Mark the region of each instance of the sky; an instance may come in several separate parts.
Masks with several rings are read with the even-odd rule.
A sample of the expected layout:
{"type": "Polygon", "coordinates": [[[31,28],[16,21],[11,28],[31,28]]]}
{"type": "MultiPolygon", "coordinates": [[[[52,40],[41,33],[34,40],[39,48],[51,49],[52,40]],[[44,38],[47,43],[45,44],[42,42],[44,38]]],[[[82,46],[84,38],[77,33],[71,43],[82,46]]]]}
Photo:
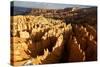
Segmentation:
{"type": "Polygon", "coordinates": [[[13,1],[14,3],[13,7],[14,6],[20,7],[33,8],[40,8],[53,9],[61,9],[71,7],[75,7],[86,8],[91,6],[82,5],[78,5],[66,4],[61,4],[55,3],[51,3],[37,2],[32,2],[18,1],[13,1]]]}

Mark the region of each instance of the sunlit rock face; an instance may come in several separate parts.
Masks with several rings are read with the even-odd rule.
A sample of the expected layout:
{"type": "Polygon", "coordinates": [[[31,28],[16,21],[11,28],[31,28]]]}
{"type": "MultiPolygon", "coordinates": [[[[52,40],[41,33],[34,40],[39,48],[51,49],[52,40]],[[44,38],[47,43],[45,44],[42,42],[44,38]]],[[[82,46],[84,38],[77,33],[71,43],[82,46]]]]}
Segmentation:
{"type": "MultiPolygon", "coordinates": [[[[97,59],[97,39],[96,16],[90,11],[90,12],[92,15],[91,16],[87,16],[84,20],[85,20],[85,23],[83,23],[83,13],[82,15],[80,12],[81,11],[80,9],[76,10],[75,11],[75,7],[72,11],[70,8],[69,12],[69,16],[66,17],[68,18],[62,18],[66,20],[59,19],[55,19],[50,17],[47,17],[43,15],[37,16],[28,15],[22,16],[24,15],[11,16],[11,64],[14,65],[27,65],[44,64],[62,63],[73,62],[77,62],[92,61],[96,61],[97,59]],[[88,22],[90,21],[86,22],[91,18],[92,18],[92,23],[88,22]],[[73,21],[69,22],[66,22],[73,18],[73,21]],[[79,20],[75,20],[75,19],[80,17],[81,16],[82,16],[79,20]],[[73,22],[74,21],[75,23],[73,22]]],[[[89,10],[85,9],[84,10],[83,12],[85,16],[86,14],[90,13],[89,12],[89,10]],[[85,12],[87,11],[87,13],[85,12]]],[[[43,11],[46,12],[46,10],[43,11]]],[[[61,17],[63,17],[62,14],[61,17]]],[[[55,12],[54,10],[53,12],[55,12]]],[[[55,16],[54,14],[53,16],[55,16]]]]}
{"type": "Polygon", "coordinates": [[[16,65],[17,63],[18,62],[19,62],[32,58],[32,64],[44,64],[55,63],[59,62],[60,58],[61,58],[62,52],[64,48],[64,36],[68,36],[72,29],[71,24],[66,25],[63,21],[59,20],[49,19],[47,19],[41,16],[32,17],[34,19],[32,20],[31,20],[31,16],[29,17],[27,16],[13,16],[12,19],[14,18],[17,21],[12,22],[13,25],[12,26],[11,32],[12,38],[11,36],[12,40],[12,52],[11,51],[12,55],[12,59],[11,57],[12,63],[16,65]],[[17,32],[12,32],[15,30],[17,32]],[[27,22],[26,19],[29,19],[27,22]],[[13,48],[14,46],[15,48],[14,50],[13,48]],[[13,28],[14,23],[15,25],[13,28]],[[18,18],[20,17],[20,19],[18,18]],[[19,48],[21,49],[18,49],[19,48]]]}

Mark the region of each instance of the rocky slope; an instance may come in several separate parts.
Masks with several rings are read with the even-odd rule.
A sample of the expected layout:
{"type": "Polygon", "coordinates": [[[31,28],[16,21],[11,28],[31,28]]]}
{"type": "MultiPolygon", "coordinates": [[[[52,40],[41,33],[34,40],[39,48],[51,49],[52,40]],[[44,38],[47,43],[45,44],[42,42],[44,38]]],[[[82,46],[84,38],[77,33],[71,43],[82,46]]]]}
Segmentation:
{"type": "MultiPolygon", "coordinates": [[[[65,16],[65,14],[63,19],[62,17],[63,15],[60,16],[60,18],[57,18],[57,15],[55,20],[54,16],[56,15],[47,15],[50,16],[51,17],[47,17],[38,13],[34,13],[36,12],[34,11],[33,10],[34,14],[38,14],[41,16],[31,15],[27,15],[23,16],[21,15],[15,16],[11,16],[11,64],[14,65],[26,65],[33,64],[31,65],[38,64],[47,64],[56,63],[73,62],[77,62],[82,61],[80,62],[87,61],[96,61],[97,59],[97,34],[96,12],[94,8],[91,9],[85,9],[83,10],[79,9],[75,10],[75,9],[64,10],[68,13],[73,15],[71,16],[65,16]],[[74,19],[77,17],[79,18],[78,20],[74,19]],[[81,18],[78,17],[82,16],[81,18]],[[70,23],[69,24],[69,19],[70,21],[70,23]],[[70,19],[68,18],[72,18],[70,19]],[[90,19],[91,17],[91,21],[90,19]],[[73,18],[73,22],[72,20],[73,18]],[[74,22],[75,20],[75,24],[74,22]]],[[[46,12],[48,13],[50,12],[53,13],[56,11],[54,10],[46,12]]],[[[41,11],[45,13],[46,11],[47,10],[42,11],[39,10],[41,14],[41,11]]],[[[56,14],[59,15],[61,15],[60,14],[56,14]]],[[[57,12],[59,13],[59,11],[57,12]]],[[[63,11],[62,13],[64,13],[63,11]]],[[[44,14],[46,15],[48,14],[44,14]]]]}
{"type": "Polygon", "coordinates": [[[58,21],[51,19],[47,19],[41,16],[34,17],[32,16],[16,16],[12,17],[14,20],[11,27],[13,28],[11,30],[12,34],[11,32],[12,44],[12,56],[13,56],[11,60],[12,62],[16,63],[16,62],[31,58],[35,59],[31,61],[33,61],[33,64],[39,64],[54,63],[59,62],[60,57],[61,58],[60,54],[61,55],[64,45],[64,39],[63,41],[64,35],[66,36],[69,32],[71,29],[71,24],[67,25],[60,20],[56,20],[58,21]],[[29,19],[28,21],[25,19],[29,19]],[[52,20],[53,22],[49,21],[52,20]],[[23,46],[24,45],[26,46],[23,46]]]}

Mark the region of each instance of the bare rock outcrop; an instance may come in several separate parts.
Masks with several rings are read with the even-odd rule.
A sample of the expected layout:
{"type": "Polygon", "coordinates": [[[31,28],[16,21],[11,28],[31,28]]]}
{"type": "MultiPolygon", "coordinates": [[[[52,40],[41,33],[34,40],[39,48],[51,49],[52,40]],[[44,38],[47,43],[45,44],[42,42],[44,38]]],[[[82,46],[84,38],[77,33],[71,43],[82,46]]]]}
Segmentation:
{"type": "Polygon", "coordinates": [[[11,31],[13,35],[12,35],[12,45],[13,47],[11,48],[16,47],[24,49],[24,47],[26,47],[25,50],[23,50],[17,49],[17,48],[12,51],[12,58],[10,58],[14,61],[12,62],[14,65],[18,65],[16,63],[20,61],[24,61],[24,60],[32,58],[32,64],[42,64],[55,63],[59,62],[64,46],[64,35],[68,34],[66,33],[70,31],[71,31],[72,27],[71,28],[71,24],[67,25],[60,20],[57,20],[57,21],[53,19],[47,19],[41,16],[39,16],[32,18],[35,20],[29,20],[27,21],[25,20],[29,18],[27,16],[13,16],[15,17],[11,17],[17,20],[16,21],[14,20],[15,21],[11,24],[15,24],[14,28],[13,26],[11,30],[11,31]],[[22,42],[18,41],[19,43],[17,43],[13,42],[14,38],[24,39],[23,40],[22,42]],[[19,56],[21,55],[21,54],[17,56],[15,53],[17,52],[15,51],[20,51],[24,57],[19,56]],[[26,46],[22,47],[20,45],[16,45],[20,43],[20,44],[24,45],[23,44],[26,46]],[[16,34],[15,36],[13,31],[15,31],[16,29],[16,34]],[[19,17],[20,17],[20,21],[19,18],[19,17]],[[47,20],[52,20],[50,21],[47,20]]]}
{"type": "MultiPolygon", "coordinates": [[[[43,16],[45,15],[33,16],[29,15],[23,16],[20,15],[11,17],[11,64],[14,65],[24,65],[33,64],[31,65],[40,64],[47,64],[65,62],[77,62],[92,61],[96,61],[97,59],[97,38],[96,21],[96,16],[95,14],[91,12],[91,9],[87,9],[81,10],[82,9],[73,10],[69,9],[67,13],[65,8],[64,11],[62,10],[43,10],[39,10],[39,13],[43,12],[44,14],[46,11],[48,15],[48,11],[50,15],[43,16]],[[89,19],[92,18],[92,23],[87,22],[88,18],[89,19]],[[57,18],[55,19],[54,17],[62,18],[65,20],[57,19],[57,18]],[[51,13],[54,12],[53,18],[51,18],[51,13]],[[58,16],[59,12],[61,15],[58,16]],[[72,22],[76,21],[77,22],[73,23],[72,22]],[[93,15],[91,17],[90,13],[91,14],[93,15]],[[61,12],[63,11],[63,15],[61,12]],[[71,23],[69,23],[69,19],[70,21],[71,23]],[[88,17],[85,16],[89,15],[88,17]],[[82,18],[86,17],[85,19],[82,18]],[[80,19],[81,20],[76,20],[78,19],[80,19]],[[57,14],[57,15],[54,14],[58,13],[57,14]],[[82,22],[86,21],[85,22],[85,23],[82,22]],[[67,14],[68,12],[68,16],[67,14]]],[[[96,9],[92,10],[95,11],[95,10],[96,9]]]]}

